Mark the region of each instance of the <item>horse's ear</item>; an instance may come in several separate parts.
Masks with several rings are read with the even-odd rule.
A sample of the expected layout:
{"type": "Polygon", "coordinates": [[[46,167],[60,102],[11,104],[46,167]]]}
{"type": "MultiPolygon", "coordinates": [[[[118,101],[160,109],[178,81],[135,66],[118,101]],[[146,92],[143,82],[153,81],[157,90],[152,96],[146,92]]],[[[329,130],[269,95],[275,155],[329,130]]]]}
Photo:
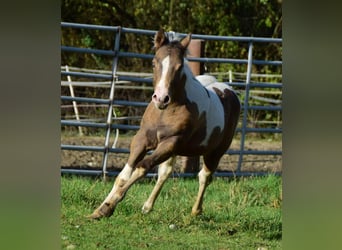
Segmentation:
{"type": "Polygon", "coordinates": [[[168,38],[167,38],[163,29],[160,29],[156,34],[154,38],[154,48],[157,50],[162,46],[167,43],[168,43],[168,38]]]}
{"type": "Polygon", "coordinates": [[[181,42],[182,46],[186,49],[190,43],[192,34],[190,32],[181,42]]]}

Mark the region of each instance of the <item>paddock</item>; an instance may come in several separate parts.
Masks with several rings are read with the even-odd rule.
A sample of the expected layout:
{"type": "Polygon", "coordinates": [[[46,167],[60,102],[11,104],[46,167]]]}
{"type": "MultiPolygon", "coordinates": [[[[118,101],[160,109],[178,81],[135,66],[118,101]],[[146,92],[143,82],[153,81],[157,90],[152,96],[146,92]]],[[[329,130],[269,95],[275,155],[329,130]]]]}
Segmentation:
{"type": "MultiPolygon", "coordinates": [[[[71,23],[61,22],[61,28],[86,31],[107,32],[113,33],[113,48],[103,48],[81,47],[65,45],[61,46],[61,53],[76,53],[81,57],[86,54],[108,58],[111,62],[110,69],[95,69],[79,68],[71,63],[67,65],[61,65],[61,88],[69,89],[69,95],[61,95],[61,108],[73,110],[73,116],[61,115],[61,123],[62,131],[72,127],[78,135],[71,137],[65,136],[61,144],[62,153],[71,152],[78,154],[73,165],[62,165],[61,174],[70,174],[116,176],[123,165],[119,166],[121,161],[113,164],[111,159],[125,158],[129,153],[129,135],[134,133],[138,129],[141,116],[139,112],[144,110],[151,98],[147,97],[138,100],[126,99],[118,99],[116,93],[120,91],[136,91],[147,92],[152,89],[152,72],[133,72],[120,70],[120,63],[125,59],[151,61],[153,57],[152,50],[151,54],[119,47],[126,34],[133,34],[138,37],[152,37],[157,31],[118,27],[71,23]],[[82,88],[96,90],[102,88],[107,89],[107,97],[88,96],[80,95],[77,90],[82,88]],[[96,155],[95,160],[90,164],[77,163],[78,157],[81,162],[80,153],[96,155]],[[92,116],[81,112],[84,106],[101,109],[102,117],[98,115],[92,116]],[[103,131],[95,138],[84,135],[86,131],[92,129],[103,131]],[[120,114],[122,108],[133,110],[128,116],[120,114]]],[[[208,58],[204,56],[198,57],[188,57],[188,61],[205,65],[241,65],[245,72],[234,72],[230,70],[217,72],[213,71],[205,72],[214,76],[233,87],[239,95],[242,110],[233,145],[226,153],[223,160],[226,167],[216,172],[214,176],[242,176],[275,174],[281,176],[281,150],[282,122],[281,111],[282,75],[277,73],[261,74],[257,72],[258,68],[266,65],[281,72],[282,61],[278,58],[267,60],[253,57],[253,49],[257,46],[275,43],[282,43],[282,39],[253,37],[218,36],[193,34],[192,38],[207,42],[218,41],[224,43],[236,43],[246,50],[246,58],[208,58]],[[259,147],[255,140],[255,136],[270,138],[277,138],[275,147],[259,147]],[[267,120],[261,121],[252,116],[259,111],[265,111],[275,114],[276,119],[272,121],[267,120]],[[264,168],[253,168],[256,164],[268,166],[264,168]],[[278,166],[274,167],[275,162],[278,166]]],[[[184,177],[193,176],[198,173],[175,171],[174,176],[184,177]]],[[[156,172],[151,172],[146,176],[151,177],[156,176],[156,172]]],[[[175,33],[180,37],[184,37],[186,33],[175,33]]]]}

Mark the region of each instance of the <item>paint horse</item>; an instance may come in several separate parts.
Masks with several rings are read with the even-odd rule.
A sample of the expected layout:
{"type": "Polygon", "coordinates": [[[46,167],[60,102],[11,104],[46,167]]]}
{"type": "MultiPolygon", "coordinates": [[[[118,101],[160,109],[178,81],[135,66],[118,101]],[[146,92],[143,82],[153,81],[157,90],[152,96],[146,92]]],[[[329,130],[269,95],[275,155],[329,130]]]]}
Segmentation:
{"type": "Polygon", "coordinates": [[[199,182],[199,188],[197,197],[192,209],[192,215],[199,215],[202,211],[203,196],[212,176],[218,165],[219,161],[230,145],[238,122],[240,111],[240,103],[236,95],[228,85],[217,82],[215,78],[210,76],[200,76],[196,79],[193,75],[185,59],[187,48],[191,40],[191,33],[180,41],[176,40],[170,41],[164,31],[160,30],[155,34],[154,41],[155,55],[153,59],[153,77],[154,93],[150,102],[143,115],[140,128],[131,143],[128,161],[116,179],[111,191],[100,206],[91,214],[89,218],[97,219],[111,216],[117,205],[124,197],[129,188],[137,181],[145,176],[152,167],[159,165],[157,182],[149,197],[142,207],[142,212],[147,213],[151,211],[164,183],[172,172],[175,156],[203,156],[203,166],[198,174],[199,182]],[[153,152],[146,156],[147,151],[153,152]]]}

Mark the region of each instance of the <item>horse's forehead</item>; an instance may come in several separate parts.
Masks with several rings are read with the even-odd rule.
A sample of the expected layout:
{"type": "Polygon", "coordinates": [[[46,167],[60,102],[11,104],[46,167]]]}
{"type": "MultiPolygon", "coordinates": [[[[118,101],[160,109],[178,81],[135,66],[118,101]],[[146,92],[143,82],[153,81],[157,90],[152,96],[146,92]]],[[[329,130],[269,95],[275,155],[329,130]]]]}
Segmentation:
{"type": "Polygon", "coordinates": [[[161,47],[157,52],[155,56],[156,59],[158,59],[158,61],[161,61],[168,56],[172,62],[177,62],[175,61],[181,60],[181,52],[179,49],[167,46],[163,46],[165,47],[161,47]]]}

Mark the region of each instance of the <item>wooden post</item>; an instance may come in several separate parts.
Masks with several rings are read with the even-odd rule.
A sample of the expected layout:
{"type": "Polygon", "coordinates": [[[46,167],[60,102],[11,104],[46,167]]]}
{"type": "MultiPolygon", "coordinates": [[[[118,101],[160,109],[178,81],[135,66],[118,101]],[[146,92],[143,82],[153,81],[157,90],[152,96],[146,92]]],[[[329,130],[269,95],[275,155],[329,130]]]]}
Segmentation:
{"type": "MultiPolygon", "coordinates": [[[[181,170],[182,173],[191,173],[198,172],[199,170],[199,166],[200,158],[199,156],[191,157],[186,157],[184,156],[180,159],[182,159],[182,163],[181,170]]],[[[192,39],[188,47],[188,58],[195,57],[203,57],[204,55],[204,40],[194,39],[192,39]]],[[[195,76],[198,75],[204,74],[204,64],[199,62],[189,62],[189,66],[192,72],[195,76]]]]}
{"type": "MultiPolygon", "coordinates": [[[[69,83],[69,88],[71,96],[72,97],[74,98],[75,97],[71,79],[70,74],[69,76],[68,74],[67,79],[69,83]]],[[[75,115],[78,122],[80,121],[79,113],[78,110],[76,101],[72,101],[73,106],[75,115]]],[[[80,126],[78,127],[79,131],[79,135],[82,136],[83,136],[83,134],[82,127],[80,126]]],[[[69,68],[67,64],[65,67],[66,72],[69,72],[69,68]]]]}
{"type": "MultiPolygon", "coordinates": [[[[199,58],[200,57],[204,57],[204,40],[194,39],[192,39],[188,47],[188,58],[195,57],[199,58]]],[[[204,74],[204,64],[199,62],[189,62],[189,66],[192,72],[195,76],[199,75],[204,74]]]]}

